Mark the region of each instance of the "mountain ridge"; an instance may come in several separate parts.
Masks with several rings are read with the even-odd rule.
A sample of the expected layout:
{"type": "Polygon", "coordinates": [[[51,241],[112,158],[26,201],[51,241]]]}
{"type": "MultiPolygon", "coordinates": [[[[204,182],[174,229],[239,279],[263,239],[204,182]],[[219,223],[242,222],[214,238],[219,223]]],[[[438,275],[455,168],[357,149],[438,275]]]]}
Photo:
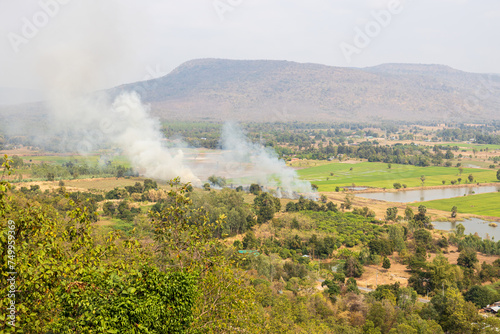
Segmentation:
{"type": "MultiPolygon", "coordinates": [[[[126,91],[137,91],[144,102],[150,105],[153,116],[162,120],[214,121],[219,122],[230,120],[248,122],[296,122],[375,121],[381,120],[467,122],[500,119],[500,75],[471,73],[458,70],[445,65],[431,64],[385,64],[362,68],[336,67],[312,63],[300,63],[283,60],[235,60],[207,58],[187,61],[163,77],[121,85],[105,91],[112,97],[126,91]]],[[[5,126],[32,119],[37,123],[49,114],[45,101],[18,105],[0,105],[0,120],[5,126]]]]}
{"type": "Polygon", "coordinates": [[[337,67],[311,63],[301,63],[279,60],[234,60],[208,58],[187,61],[165,76],[151,80],[123,85],[109,91],[115,95],[120,92],[134,90],[140,93],[144,101],[151,104],[153,113],[163,119],[221,120],[258,121],[319,121],[348,120],[354,117],[361,117],[368,120],[384,119],[407,120],[454,118],[458,121],[476,119],[499,119],[500,76],[465,72],[444,65],[430,64],[382,64],[377,66],[361,68],[337,67]],[[490,95],[479,94],[480,90],[486,90],[490,95]]]}

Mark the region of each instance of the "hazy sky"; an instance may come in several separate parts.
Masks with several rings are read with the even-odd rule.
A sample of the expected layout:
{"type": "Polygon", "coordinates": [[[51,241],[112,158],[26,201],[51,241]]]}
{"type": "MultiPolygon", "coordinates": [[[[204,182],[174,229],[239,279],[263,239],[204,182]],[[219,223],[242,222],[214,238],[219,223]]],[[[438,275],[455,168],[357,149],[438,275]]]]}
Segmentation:
{"type": "Polygon", "coordinates": [[[77,75],[85,89],[101,88],[166,74],[185,61],[197,58],[272,59],[319,63],[328,65],[362,67],[392,62],[445,64],[458,69],[473,72],[500,73],[500,0],[494,0],[306,0],[30,0],[0,0],[0,87],[24,87],[39,88],[54,80],[62,80],[77,75]]]}

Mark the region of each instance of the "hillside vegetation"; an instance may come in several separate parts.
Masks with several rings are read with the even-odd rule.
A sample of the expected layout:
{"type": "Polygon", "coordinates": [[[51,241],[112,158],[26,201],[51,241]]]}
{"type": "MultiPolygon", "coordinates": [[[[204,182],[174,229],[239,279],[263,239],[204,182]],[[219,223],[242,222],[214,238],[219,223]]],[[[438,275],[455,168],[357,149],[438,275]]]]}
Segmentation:
{"type": "MultiPolygon", "coordinates": [[[[113,96],[125,91],[137,91],[146,103],[150,103],[155,116],[165,120],[182,120],[215,121],[230,120],[260,122],[327,121],[378,121],[382,120],[471,122],[479,120],[500,119],[498,108],[500,92],[500,75],[468,73],[439,65],[405,64],[388,64],[367,68],[343,68],[310,63],[306,64],[285,61],[255,60],[196,59],[186,62],[164,77],[120,86],[107,91],[113,96]]],[[[45,121],[48,113],[45,102],[26,104],[0,106],[0,120],[5,124],[13,124],[17,121],[26,128],[35,129],[35,124],[45,121]]]]}
{"type": "Polygon", "coordinates": [[[309,121],[313,116],[316,121],[339,119],[374,120],[384,119],[413,120],[445,119],[466,120],[500,118],[497,107],[500,88],[500,76],[468,73],[439,65],[389,64],[368,68],[344,68],[313,64],[304,64],[285,61],[251,60],[200,59],[186,62],[164,77],[148,81],[125,85],[112,90],[112,94],[132,90],[138,91],[146,102],[150,102],[156,115],[166,119],[224,120],[231,119],[246,121],[309,121]],[[477,96],[479,91],[489,92],[477,96]]]}

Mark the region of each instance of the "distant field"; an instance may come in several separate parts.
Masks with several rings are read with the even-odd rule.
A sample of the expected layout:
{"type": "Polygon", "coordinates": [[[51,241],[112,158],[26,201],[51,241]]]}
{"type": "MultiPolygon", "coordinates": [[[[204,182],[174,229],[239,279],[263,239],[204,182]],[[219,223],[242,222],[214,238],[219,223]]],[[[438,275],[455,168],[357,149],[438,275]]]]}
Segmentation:
{"type": "Polygon", "coordinates": [[[470,173],[475,177],[476,182],[484,183],[497,182],[496,175],[496,170],[486,170],[480,169],[464,168],[462,175],[460,177],[458,168],[450,167],[417,167],[409,165],[401,165],[393,164],[389,170],[387,163],[376,163],[364,162],[352,164],[353,163],[340,163],[336,162],[314,167],[298,170],[298,173],[301,178],[309,181],[314,184],[318,185],[320,191],[334,191],[336,186],[351,186],[353,183],[357,186],[364,186],[382,188],[393,188],[393,183],[397,182],[405,184],[409,187],[419,187],[422,185],[420,180],[421,174],[426,176],[425,186],[441,186],[444,179],[449,186],[451,180],[456,180],[461,177],[463,184],[470,173]],[[333,172],[333,176],[329,175],[333,172]]]}
{"type": "MultiPolygon", "coordinates": [[[[101,155],[76,156],[44,155],[41,156],[24,156],[22,157],[25,162],[38,162],[55,163],[62,164],[70,161],[74,162],[91,164],[94,165],[98,163],[101,158],[101,155]]],[[[111,160],[114,164],[122,165],[126,167],[130,167],[130,164],[127,159],[123,156],[113,156],[111,160]]]]}
{"type": "Polygon", "coordinates": [[[500,192],[495,193],[481,194],[462,197],[439,200],[430,201],[418,203],[418,205],[422,204],[429,208],[446,211],[451,211],[452,206],[457,206],[459,214],[464,213],[475,214],[479,215],[500,217],[500,192]]]}
{"type": "Polygon", "coordinates": [[[87,189],[95,189],[107,191],[113,190],[114,188],[119,187],[131,186],[138,182],[143,182],[144,178],[98,178],[94,179],[81,179],[64,181],[66,186],[87,189]]]}
{"type": "Polygon", "coordinates": [[[449,143],[449,145],[453,146],[457,146],[461,148],[472,150],[473,148],[477,148],[475,149],[479,150],[488,148],[489,151],[496,150],[500,150],[500,145],[486,144],[477,144],[457,143],[449,143]]]}
{"type": "MultiPolygon", "coordinates": [[[[478,151],[488,148],[489,151],[500,150],[500,145],[490,144],[479,144],[460,142],[427,142],[407,140],[402,140],[390,141],[384,140],[383,143],[385,144],[392,145],[396,143],[408,144],[415,143],[425,146],[432,147],[435,145],[450,146],[452,147],[457,146],[461,149],[465,149],[468,151],[472,151],[475,147],[478,151]]],[[[454,153],[458,154],[462,152],[453,152],[454,153]]]]}

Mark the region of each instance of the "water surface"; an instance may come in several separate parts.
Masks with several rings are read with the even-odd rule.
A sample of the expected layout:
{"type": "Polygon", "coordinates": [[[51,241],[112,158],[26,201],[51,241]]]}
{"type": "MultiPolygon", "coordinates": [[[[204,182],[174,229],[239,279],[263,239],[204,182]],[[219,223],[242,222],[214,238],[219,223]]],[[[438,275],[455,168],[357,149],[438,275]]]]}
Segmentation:
{"type": "Polygon", "coordinates": [[[500,191],[500,185],[495,185],[493,186],[459,187],[436,189],[430,189],[406,190],[395,192],[360,193],[355,195],[360,197],[393,202],[400,202],[402,203],[426,201],[458,197],[466,195],[489,193],[500,191]]]}
{"type": "Polygon", "coordinates": [[[343,189],[351,191],[360,191],[368,189],[368,187],[354,186],[355,187],[351,186],[347,186],[349,187],[342,187],[343,189]]]}
{"type": "Polygon", "coordinates": [[[453,222],[432,222],[435,229],[439,230],[443,230],[447,231],[454,230],[458,224],[462,224],[465,228],[465,235],[477,233],[481,238],[485,239],[488,237],[492,240],[496,241],[500,241],[500,223],[495,223],[499,225],[496,227],[488,226],[491,223],[477,218],[470,218],[463,221],[453,222]]]}

